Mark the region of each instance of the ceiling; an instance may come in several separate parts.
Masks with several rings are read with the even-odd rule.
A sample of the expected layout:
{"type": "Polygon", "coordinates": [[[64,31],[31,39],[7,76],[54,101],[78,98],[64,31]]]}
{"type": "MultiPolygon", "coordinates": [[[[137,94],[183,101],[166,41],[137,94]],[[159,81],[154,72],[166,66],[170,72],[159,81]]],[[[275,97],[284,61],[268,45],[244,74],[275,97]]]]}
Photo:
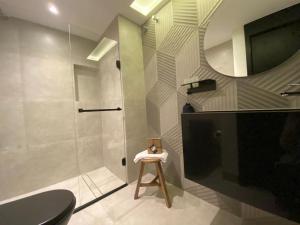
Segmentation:
{"type": "MultiPolygon", "coordinates": [[[[126,17],[132,21],[140,25],[144,23],[152,14],[147,17],[145,17],[129,7],[133,0],[52,0],[51,2],[55,4],[60,12],[59,15],[52,15],[47,8],[50,0],[0,0],[0,7],[5,15],[22,19],[64,31],[68,31],[68,24],[70,24],[72,33],[89,39],[97,41],[115,17],[120,14],[126,17]]],[[[165,0],[157,7],[156,11],[167,1],[165,0]]]]}
{"type": "Polygon", "coordinates": [[[248,23],[293,5],[300,3],[300,0],[224,0],[223,2],[213,15],[205,35],[205,50],[225,42],[231,40],[232,35],[233,31],[243,26],[248,23]]]}

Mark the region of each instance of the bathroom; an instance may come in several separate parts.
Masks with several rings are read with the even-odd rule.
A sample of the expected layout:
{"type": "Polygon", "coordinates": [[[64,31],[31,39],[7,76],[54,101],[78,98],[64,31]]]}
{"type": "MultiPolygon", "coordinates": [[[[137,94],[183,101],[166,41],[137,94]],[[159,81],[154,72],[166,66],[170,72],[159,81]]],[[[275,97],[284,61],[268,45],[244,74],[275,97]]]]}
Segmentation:
{"type": "MultiPolygon", "coordinates": [[[[56,0],[52,1],[24,0],[1,0],[0,8],[0,225],[6,225],[1,207],[25,198],[57,190],[67,190],[74,195],[76,203],[65,224],[167,224],[170,217],[171,224],[203,224],[220,225],[235,224],[243,225],[262,224],[289,225],[300,223],[299,218],[269,209],[268,206],[230,195],[204,180],[199,181],[189,171],[190,166],[193,173],[201,160],[188,160],[187,149],[191,147],[185,125],[195,118],[181,112],[185,105],[191,105],[195,112],[233,112],[257,110],[296,111],[300,109],[299,92],[300,72],[299,61],[299,45],[293,44],[290,52],[266,69],[247,74],[247,59],[238,47],[242,39],[236,28],[242,25],[233,21],[241,21],[245,24],[281,10],[300,4],[300,0],[290,0],[285,3],[277,0],[269,0],[262,4],[254,4],[250,1],[224,0],[164,0],[148,1],[148,7],[139,7],[141,0],[120,0],[80,1],[56,0]],[[163,148],[167,150],[168,158],[162,165],[172,206],[168,209],[165,193],[154,187],[141,189],[140,199],[133,200],[140,171],[140,163],[134,163],[135,156],[146,148],[148,139],[160,137],[163,148]],[[248,10],[247,18],[242,15],[248,10]]],[[[152,179],[156,168],[149,165],[145,171],[145,178],[152,179]]],[[[294,23],[297,30],[295,36],[299,39],[299,17],[294,23]]],[[[228,157],[231,166],[235,164],[233,159],[228,157]]]]}

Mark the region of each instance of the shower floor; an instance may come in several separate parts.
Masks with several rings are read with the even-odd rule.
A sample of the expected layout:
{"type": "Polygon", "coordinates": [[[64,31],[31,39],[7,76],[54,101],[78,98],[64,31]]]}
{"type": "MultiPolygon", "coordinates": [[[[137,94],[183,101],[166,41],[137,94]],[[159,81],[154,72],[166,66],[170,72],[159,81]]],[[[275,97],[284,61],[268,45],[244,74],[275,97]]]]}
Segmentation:
{"type": "Polygon", "coordinates": [[[125,182],[120,179],[115,175],[111,171],[105,167],[101,167],[101,168],[94,170],[73,178],[64,181],[32,192],[14,197],[0,202],[0,204],[8,203],[9,202],[29,196],[43,192],[58,189],[65,189],[69,190],[73,192],[75,196],[77,201],[76,203],[76,207],[83,205],[94,199],[99,197],[104,194],[109,192],[114,189],[119,187],[125,183],[125,182]]]}

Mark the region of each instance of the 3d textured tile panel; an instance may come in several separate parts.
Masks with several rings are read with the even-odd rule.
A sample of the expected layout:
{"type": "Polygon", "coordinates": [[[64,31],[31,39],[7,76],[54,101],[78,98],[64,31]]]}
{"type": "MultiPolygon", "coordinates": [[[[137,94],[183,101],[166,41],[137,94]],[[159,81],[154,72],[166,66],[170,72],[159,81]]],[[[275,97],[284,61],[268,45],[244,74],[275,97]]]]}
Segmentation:
{"type": "Polygon", "coordinates": [[[160,112],[159,107],[158,107],[149,100],[147,98],[146,101],[147,117],[148,125],[151,125],[151,127],[155,132],[156,134],[160,134],[160,112]]]}
{"type": "Polygon", "coordinates": [[[177,99],[177,94],[175,91],[160,107],[160,116],[161,134],[163,135],[171,129],[174,125],[178,124],[177,99]]]}
{"type": "Polygon", "coordinates": [[[192,34],[196,29],[196,28],[188,26],[178,25],[174,25],[170,30],[162,42],[158,49],[161,52],[174,56],[179,52],[182,47],[190,37],[192,34]]]}
{"type": "Polygon", "coordinates": [[[236,110],[238,109],[237,104],[237,94],[236,83],[232,82],[228,84],[228,85],[221,89],[216,91],[214,95],[206,101],[203,104],[203,111],[217,111],[236,110]]]}
{"type": "Polygon", "coordinates": [[[156,49],[156,39],[155,22],[152,20],[148,20],[143,26],[142,30],[143,34],[143,45],[149,47],[153,49],[156,49]]]}
{"type": "Polygon", "coordinates": [[[173,0],[173,7],[174,23],[179,24],[194,26],[197,26],[198,24],[198,19],[197,4],[197,0],[173,0]]]}
{"type": "Polygon", "coordinates": [[[199,41],[198,32],[194,31],[190,38],[184,45],[181,49],[176,56],[176,61],[177,89],[179,89],[185,79],[192,76],[196,70],[200,67],[200,58],[199,41]]]}
{"type": "Polygon", "coordinates": [[[170,2],[157,13],[157,15],[156,15],[159,21],[156,24],[155,22],[156,40],[156,47],[158,50],[161,44],[164,40],[168,34],[171,29],[173,25],[173,15],[172,2],[170,2]]]}
{"type": "MultiPolygon", "coordinates": [[[[149,93],[150,89],[151,90],[158,80],[157,69],[157,60],[156,51],[152,56],[148,55],[149,57],[145,63],[144,62],[145,74],[145,87],[146,93],[149,93]]],[[[149,52],[151,52],[146,50],[145,50],[146,48],[144,46],[144,54],[144,56],[146,51],[149,52]]]]}
{"type": "Polygon", "coordinates": [[[206,23],[209,19],[210,17],[222,2],[224,0],[197,0],[198,6],[198,15],[199,23],[200,25],[206,23]]]}
{"type": "Polygon", "coordinates": [[[182,133],[181,126],[178,124],[176,125],[165,133],[163,134],[162,139],[166,142],[167,142],[170,147],[178,154],[182,153],[182,140],[181,142],[182,137],[182,133]]]}
{"type": "Polygon", "coordinates": [[[159,106],[163,104],[175,91],[176,93],[176,89],[163,82],[157,82],[154,86],[150,91],[147,96],[148,99],[157,106],[159,106]]]}
{"type": "MultiPolygon", "coordinates": [[[[156,24],[156,48],[158,52],[157,61],[158,80],[148,93],[147,97],[150,102],[148,109],[148,114],[154,114],[157,121],[148,123],[148,130],[154,130],[152,126],[158,127],[157,120],[157,110],[159,107],[160,126],[163,143],[168,150],[170,154],[169,158],[172,162],[168,165],[166,177],[171,181],[178,177],[178,172],[183,179],[183,168],[177,170],[171,163],[178,163],[178,157],[182,158],[182,150],[181,117],[182,107],[188,102],[192,104],[196,111],[212,111],[258,109],[300,108],[300,101],[294,98],[283,98],[278,94],[285,90],[288,83],[300,83],[300,66],[299,55],[297,55],[281,65],[265,73],[241,79],[225,76],[215,71],[208,63],[205,56],[204,45],[205,33],[211,17],[223,0],[173,0],[157,14],[160,18],[160,22],[156,24]],[[200,80],[209,79],[214,79],[217,83],[217,90],[189,95],[186,94],[187,87],[181,87],[183,80],[192,77],[196,77],[200,80]],[[162,129],[162,125],[169,116],[173,117],[173,112],[161,108],[166,106],[170,98],[175,92],[177,96],[177,122],[174,122],[173,126],[167,125],[168,129],[162,129]],[[198,23],[198,27],[194,26],[198,23]]],[[[238,216],[252,217],[258,215],[263,215],[263,213],[250,206],[241,206],[241,203],[198,184],[186,190],[209,202],[238,216]]]]}
{"type": "Polygon", "coordinates": [[[157,66],[158,78],[160,82],[164,82],[170,86],[174,88],[176,88],[176,67],[175,58],[166,54],[159,52],[157,54],[157,66]]]}
{"type": "Polygon", "coordinates": [[[246,77],[247,81],[255,86],[278,95],[282,92],[287,89],[287,85],[289,84],[296,83],[300,83],[300,52],[298,52],[298,53],[288,60],[281,65],[275,68],[270,71],[268,71],[263,74],[254,75],[247,78],[246,77]]]}
{"type": "Polygon", "coordinates": [[[237,86],[238,108],[242,110],[251,109],[268,109],[289,108],[289,106],[290,108],[288,99],[281,96],[249,84],[244,81],[239,81],[237,86]]]}

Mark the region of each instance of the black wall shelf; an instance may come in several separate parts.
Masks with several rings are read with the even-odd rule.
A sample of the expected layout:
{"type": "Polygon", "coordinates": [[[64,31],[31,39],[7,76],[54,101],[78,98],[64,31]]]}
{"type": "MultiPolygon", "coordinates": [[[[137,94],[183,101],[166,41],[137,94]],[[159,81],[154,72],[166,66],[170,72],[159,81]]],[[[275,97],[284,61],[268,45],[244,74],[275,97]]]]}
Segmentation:
{"type": "Polygon", "coordinates": [[[190,86],[187,91],[188,96],[189,95],[201,92],[213,91],[216,90],[217,86],[216,84],[216,80],[210,79],[205,79],[207,80],[203,80],[189,83],[181,85],[184,86],[190,86]]]}

